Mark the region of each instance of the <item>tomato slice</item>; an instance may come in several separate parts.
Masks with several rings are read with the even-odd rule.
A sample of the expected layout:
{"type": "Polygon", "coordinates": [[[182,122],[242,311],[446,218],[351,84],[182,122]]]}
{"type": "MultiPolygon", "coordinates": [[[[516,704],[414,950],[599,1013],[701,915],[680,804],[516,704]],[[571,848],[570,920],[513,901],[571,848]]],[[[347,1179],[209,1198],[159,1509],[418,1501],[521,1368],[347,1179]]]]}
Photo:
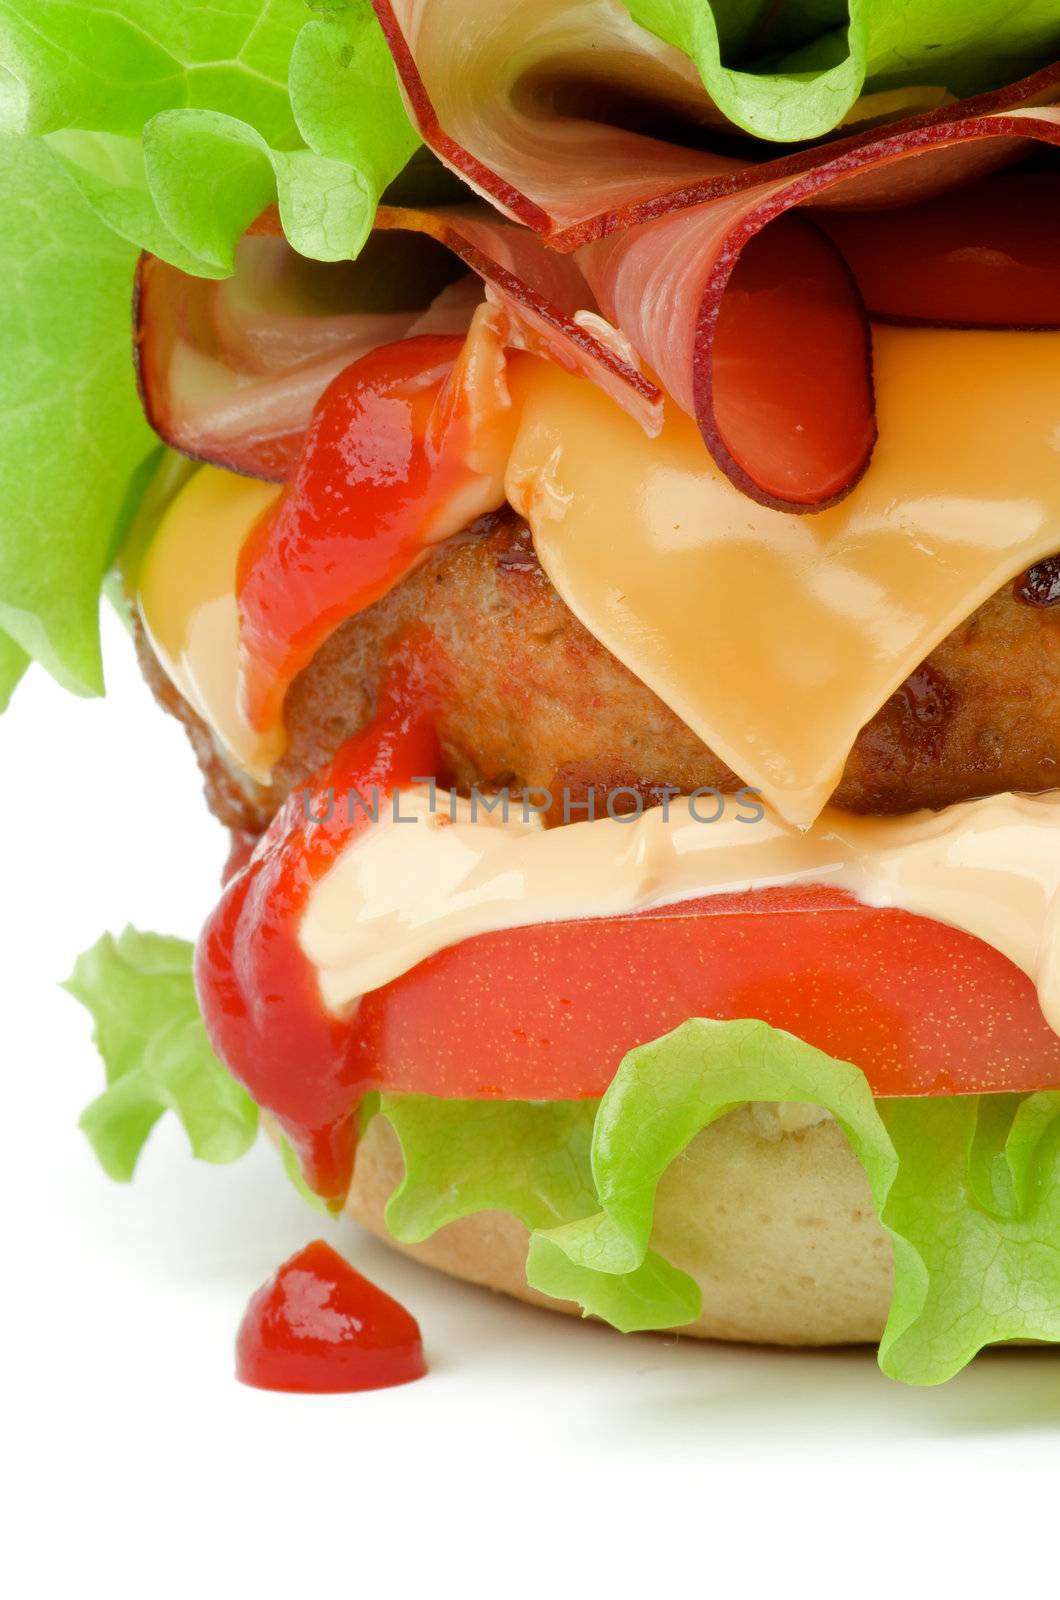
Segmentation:
{"type": "Polygon", "coordinates": [[[482,935],[438,953],[399,979],[363,997],[355,1019],[357,1076],[396,1091],[449,1097],[572,1098],[602,1095],[626,1052],[693,1017],[761,1019],[861,1068],[877,1096],[906,1096],[1033,1090],[1060,1086],[1060,1037],[1045,1023],[1032,982],[1001,953],[965,932],[901,910],[868,907],[833,889],[813,887],[716,896],[636,915],[548,924],[482,935]]]}
{"type": "Polygon", "coordinates": [[[362,999],[349,1016],[326,1011],[315,972],[298,939],[309,892],[352,838],[369,825],[364,809],[335,803],[335,796],[392,794],[438,768],[435,668],[425,642],[411,635],[392,661],[375,723],[350,740],[304,790],[292,792],[248,862],[232,877],[200,937],[195,960],[196,985],[209,1036],[220,1058],[283,1128],[314,1191],[339,1205],[352,1177],[358,1104],[373,1089],[456,1098],[560,1099],[601,1096],[626,1052],[695,1017],[761,1019],[862,1068],[875,1094],[896,1096],[1035,1090],[1060,1085],[1060,1037],[1047,1026],[1030,979],[999,952],[967,933],[903,911],[868,907],[831,888],[802,887],[717,895],[647,912],[537,925],[482,935],[444,950],[362,999]]]}

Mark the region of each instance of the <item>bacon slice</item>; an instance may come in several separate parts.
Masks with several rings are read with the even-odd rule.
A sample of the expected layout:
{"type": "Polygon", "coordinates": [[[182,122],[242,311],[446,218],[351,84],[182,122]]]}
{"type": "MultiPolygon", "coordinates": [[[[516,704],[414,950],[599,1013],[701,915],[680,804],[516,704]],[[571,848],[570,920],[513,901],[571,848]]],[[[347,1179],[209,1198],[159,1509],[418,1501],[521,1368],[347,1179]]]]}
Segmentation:
{"type": "MultiPolygon", "coordinates": [[[[330,307],[329,277],[351,292],[357,286],[346,269],[322,267],[297,256],[283,238],[260,233],[240,241],[235,276],[219,283],[190,276],[146,253],[139,262],[135,306],[135,347],[140,390],[148,420],[164,440],[187,455],[270,481],[284,481],[295,459],[316,400],[337,373],[363,353],[402,337],[423,314],[431,295],[401,309],[352,312],[330,307]]],[[[463,332],[471,315],[467,312],[450,331],[463,332]]]]}
{"type": "MultiPolygon", "coordinates": [[[[1060,64],[1009,88],[759,165],[688,150],[570,111],[588,106],[604,118],[617,93],[709,120],[710,109],[684,58],[637,28],[612,0],[527,0],[507,6],[451,0],[375,0],[414,116],[434,151],[499,207],[576,255],[605,317],[618,328],[680,407],[694,415],[714,460],[745,493],[768,507],[806,512],[824,508],[847,494],[868,465],[875,437],[867,316],[856,286],[866,284],[873,308],[892,310],[871,265],[874,223],[848,213],[916,207],[1009,165],[1039,142],[1060,145],[1060,64]],[[818,208],[826,234],[790,212],[818,208]],[[853,277],[840,252],[850,241],[853,277]]],[[[981,322],[1025,325],[1029,272],[995,272],[981,322]]],[[[944,305],[937,271],[908,272],[901,315],[935,321],[944,305]]],[[[1013,223],[1022,240],[1025,226],[1002,206],[986,236],[995,252],[1004,251],[1013,223]]],[[[968,278],[967,299],[986,276],[981,259],[968,278]]],[[[944,200],[955,224],[961,204],[944,200]]],[[[939,232],[934,257],[947,255],[939,232]]]]}
{"type": "MultiPolygon", "coordinates": [[[[650,217],[811,169],[823,159],[821,145],[756,166],[649,137],[619,124],[635,106],[638,125],[650,125],[653,113],[692,125],[725,126],[688,58],[635,24],[620,0],[392,0],[372,0],[398,69],[410,113],[426,142],[442,160],[502,211],[547,236],[556,247],[565,250],[650,217]]],[[[919,130],[1055,103],[1060,95],[1059,62],[1014,85],[832,142],[822,150],[829,159],[893,140],[896,149],[919,130]]]]}
{"type": "Polygon", "coordinates": [[[382,345],[419,333],[465,333],[485,283],[505,312],[519,345],[557,360],[569,370],[594,379],[652,433],[661,425],[662,392],[602,331],[595,302],[575,259],[550,250],[534,235],[469,208],[422,210],[382,207],[370,246],[357,262],[327,265],[300,258],[283,239],[276,213],[265,213],[238,248],[236,275],[221,282],[199,280],[145,253],[139,264],[135,308],[135,347],[140,390],[148,420],[164,440],[187,455],[270,481],[287,480],[317,400],[340,370],[382,345]],[[411,281],[399,309],[342,311],[362,298],[367,276],[380,277],[379,248],[404,237],[407,243],[392,265],[411,281]],[[476,274],[477,292],[468,290],[467,270],[476,274]],[[440,262],[452,282],[435,293],[442,279],[440,262]]]}
{"type": "Polygon", "coordinates": [[[590,102],[632,98],[686,120],[723,122],[712,109],[690,59],[639,27],[619,0],[429,0],[372,0],[397,67],[411,117],[428,146],[478,192],[508,215],[568,246],[585,236],[594,215],[613,213],[617,219],[632,206],[714,175],[738,171],[740,163],[711,158],[587,116],[557,110],[585,89],[590,102]]]}
{"type": "Polygon", "coordinates": [[[378,211],[375,225],[378,230],[401,229],[428,235],[452,251],[487,284],[492,298],[506,311],[519,347],[550,358],[576,375],[589,378],[612,397],[653,436],[661,428],[663,396],[657,384],[643,373],[616,329],[605,330],[595,300],[579,265],[570,257],[544,247],[534,235],[461,208],[421,210],[383,206],[378,211]]]}
{"type": "Polygon", "coordinates": [[[1060,327],[1060,169],[995,174],[927,202],[888,210],[819,212],[818,221],[841,250],[874,317],[904,323],[929,323],[936,326],[1049,329],[1060,327]]]}
{"type": "MultiPolygon", "coordinates": [[[[850,490],[869,462],[875,436],[867,316],[856,285],[865,285],[873,310],[914,320],[939,320],[947,304],[985,295],[977,320],[986,325],[1042,325],[1050,267],[989,273],[965,264],[958,296],[948,296],[943,264],[952,254],[940,232],[894,303],[873,268],[875,231],[917,247],[910,217],[932,200],[960,231],[961,187],[985,191],[990,175],[1040,144],[1060,144],[1060,65],[1006,90],[758,166],[686,150],[557,112],[545,89],[593,65],[594,85],[629,89],[634,60],[642,87],[657,101],[707,114],[682,57],[653,44],[606,0],[537,6],[513,66],[496,54],[514,15],[527,27],[526,7],[461,8],[461,29],[445,28],[451,0],[387,6],[379,2],[413,108],[438,152],[504,209],[549,236],[550,249],[533,233],[469,208],[381,208],[375,236],[400,231],[443,246],[477,274],[506,312],[517,342],[598,383],[653,433],[660,423],[663,386],[696,420],[715,461],[745,493],[769,507],[807,512],[832,504],[850,490]],[[423,84],[443,68],[446,104],[475,147],[461,144],[424,98],[423,84]],[[570,40],[569,24],[598,14],[610,16],[609,33],[570,40]],[[532,199],[524,173],[547,187],[532,199]],[[491,94],[470,92],[488,80],[491,94]]],[[[310,343],[299,347],[299,330],[258,317],[236,290],[197,284],[148,259],[141,270],[140,371],[149,416],[161,435],[189,453],[273,479],[287,476],[314,400],[343,364],[410,329],[374,316],[302,319],[310,343]]],[[[987,235],[991,251],[1020,258],[1025,218],[1011,237],[1015,208],[1002,206],[987,235]]]]}
{"type": "MultiPolygon", "coordinates": [[[[837,259],[822,247],[800,249],[797,281],[789,271],[780,245],[771,250],[772,284],[758,262],[753,274],[761,307],[784,298],[787,317],[774,320],[783,337],[764,349],[752,316],[742,318],[743,349],[727,334],[729,299],[743,294],[746,248],[767,252],[768,233],[811,212],[841,245],[871,227],[888,228],[889,206],[925,202],[983,174],[984,168],[1025,149],[1030,140],[1060,146],[1060,111],[1051,108],[936,123],[842,153],[818,151],[817,164],[792,177],[775,177],[698,205],[668,213],[582,247],[576,254],[605,316],[620,327],[678,404],[694,416],[712,456],[745,493],[768,507],[806,511],[824,508],[847,493],[867,465],[873,437],[866,329],[845,299],[837,259]],[[874,225],[848,213],[846,207],[875,207],[882,219],[874,225]],[[835,393],[829,415],[822,384],[835,393]],[[769,405],[759,405],[765,384],[769,405]]],[[[981,321],[1016,326],[1039,321],[1040,307],[1022,303],[1027,274],[999,273],[981,321]]],[[[945,297],[935,274],[908,270],[902,315],[919,320],[937,320],[945,297]]],[[[1004,206],[985,230],[997,249],[1007,240],[1004,206]]],[[[881,309],[878,278],[866,271],[867,249],[860,247],[856,257],[881,309]]],[[[1017,256],[1027,227],[1013,215],[1012,255],[1017,256]]],[[[961,215],[961,201],[946,199],[954,217],[961,215]]]]}

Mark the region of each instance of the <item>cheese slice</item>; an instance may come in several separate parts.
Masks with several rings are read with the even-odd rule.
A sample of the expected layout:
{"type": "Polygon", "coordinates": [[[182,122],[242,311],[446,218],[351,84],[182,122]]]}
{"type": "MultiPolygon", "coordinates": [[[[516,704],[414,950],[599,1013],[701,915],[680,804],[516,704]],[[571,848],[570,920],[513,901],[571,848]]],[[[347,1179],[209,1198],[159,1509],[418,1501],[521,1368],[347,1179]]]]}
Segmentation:
{"type": "Polygon", "coordinates": [[[528,519],[543,567],[566,603],[593,635],[653,690],[748,784],[759,787],[782,818],[803,828],[813,822],[833,790],[860,729],[939,641],[1007,580],[1060,547],[1060,334],[878,328],[874,332],[879,443],[863,482],[840,505],[812,516],[769,511],[746,498],[715,468],[693,422],[670,403],[661,437],[650,439],[594,386],[545,363],[522,386],[523,412],[507,475],[508,499],[528,519]]]}
{"type": "MultiPolygon", "coordinates": [[[[874,332],[879,441],[865,479],[840,505],[812,516],[769,511],[742,495],[715,467],[693,422],[669,402],[662,436],[652,440],[592,384],[528,356],[512,364],[512,395],[520,418],[505,481],[508,498],[531,524],[539,557],[560,595],[593,635],[638,676],[790,824],[807,827],[831,795],[860,729],[942,638],[1007,580],[1060,547],[1060,334],[877,328],[874,332]]],[[[285,747],[282,726],[255,734],[239,711],[236,561],[243,541],[278,490],[207,466],[175,498],[143,562],[138,599],[147,632],[168,675],[210,727],[234,767],[263,782],[285,747]]]]}
{"type": "Polygon", "coordinates": [[[216,743],[235,768],[265,784],[286,746],[286,734],[281,724],[261,733],[253,729],[241,712],[239,692],[239,625],[235,574],[240,550],[259,518],[274,504],[281,490],[277,485],[245,478],[209,465],[198,470],[171,503],[145,555],[137,580],[137,604],[147,636],[157,657],[173,684],[209,727],[216,743]]]}

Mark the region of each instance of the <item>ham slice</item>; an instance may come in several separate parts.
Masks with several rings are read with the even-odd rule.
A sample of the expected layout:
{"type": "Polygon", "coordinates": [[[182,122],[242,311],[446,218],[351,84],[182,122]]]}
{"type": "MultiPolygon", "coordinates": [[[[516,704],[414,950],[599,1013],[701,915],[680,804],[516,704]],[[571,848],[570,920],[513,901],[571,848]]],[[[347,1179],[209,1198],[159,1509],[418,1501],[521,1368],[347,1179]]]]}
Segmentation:
{"type": "Polygon", "coordinates": [[[1060,168],[998,173],[918,204],[883,210],[821,210],[817,218],[850,264],[872,317],[883,320],[939,326],[1048,329],[1060,327],[1060,168]]]}
{"type": "Polygon", "coordinates": [[[381,207],[372,244],[391,236],[406,238],[404,268],[415,284],[417,261],[422,258],[424,293],[417,304],[386,310],[342,311],[330,302],[357,304],[359,271],[371,252],[357,262],[334,265],[306,262],[285,243],[275,212],[265,214],[239,246],[235,278],[217,282],[192,277],[148,254],[139,263],[134,317],[137,370],[145,411],[159,437],[187,455],[265,480],[285,481],[296,461],[314,405],[335,376],[362,355],[416,333],[465,333],[485,286],[506,315],[514,343],[558,361],[568,370],[596,381],[652,433],[661,425],[662,393],[607,331],[575,258],[552,251],[537,236],[471,208],[442,208],[434,211],[381,207]],[[449,282],[436,292],[440,258],[448,263],[449,282]],[[475,274],[478,292],[468,290],[468,271],[475,274]]]}
{"type": "MultiPolygon", "coordinates": [[[[772,508],[808,512],[830,506],[850,491],[867,466],[876,440],[865,290],[873,311],[934,321],[947,312],[939,262],[960,273],[962,238],[948,238],[945,222],[931,234],[933,267],[909,274],[899,303],[883,289],[872,263],[880,236],[892,229],[891,262],[926,242],[930,232],[908,218],[936,199],[956,233],[975,245],[974,204],[947,199],[968,184],[978,194],[987,177],[1042,144],[1060,145],[1060,64],[1008,88],[763,163],[742,162],[658,141],[607,120],[609,109],[624,96],[708,123],[712,111],[687,59],[635,26],[617,0],[528,0],[505,6],[460,0],[375,0],[413,116],[433,150],[501,210],[575,255],[600,308],[678,405],[694,416],[715,462],[748,496],[772,508]]],[[[996,269],[968,266],[966,299],[986,294],[981,321],[988,325],[1042,325],[1049,261],[1047,212],[1028,246],[1023,210],[1001,204],[981,236],[996,269]],[[1026,269],[997,269],[1015,228],[1010,257],[1026,269]]]]}
{"type": "MultiPolygon", "coordinates": [[[[948,198],[969,182],[981,193],[983,170],[1036,142],[1060,146],[1060,110],[1050,108],[940,122],[884,137],[837,156],[828,146],[817,152],[817,165],[751,185],[608,235],[581,247],[576,256],[606,317],[620,327],[678,405],[694,415],[713,458],[749,497],[777,509],[812,511],[833,503],[851,489],[867,464],[874,434],[865,314],[855,316],[834,257],[818,245],[815,261],[805,246],[799,252],[797,276],[788,266],[783,248],[767,245],[771,232],[816,216],[840,248],[849,240],[858,281],[871,285],[874,310],[896,309],[878,296],[879,280],[867,269],[872,249],[852,249],[861,229],[895,227],[913,245],[907,215],[941,196],[955,226],[975,209],[948,198]],[[758,336],[753,315],[741,318],[745,348],[735,348],[726,307],[745,293],[745,252],[752,246],[774,262],[771,282],[760,260],[754,272],[759,305],[785,302],[785,317],[773,320],[785,336],[767,348],[758,336]],[[881,220],[870,225],[864,206],[881,220]],[[895,205],[907,214],[894,223],[895,205]]],[[[985,324],[1040,325],[1040,308],[1024,296],[1029,270],[993,273],[991,303],[980,320],[985,324]]],[[[900,312],[907,320],[939,320],[947,293],[934,273],[910,266],[900,312]]],[[[1011,230],[1014,260],[1028,228],[1024,208],[1010,212],[1010,231],[1002,209],[979,223],[996,251],[1004,248],[1011,230]]],[[[946,256],[945,230],[936,236],[936,256],[946,256]]],[[[1048,233],[1048,213],[1037,232],[1048,233]]]]}
{"type": "Polygon", "coordinates": [[[482,0],[372,0],[397,67],[410,115],[427,145],[479,193],[504,212],[567,247],[596,229],[596,218],[613,214],[617,224],[629,208],[703,179],[705,171],[719,175],[739,170],[739,163],[719,160],[598,120],[594,102],[630,98],[684,120],[718,121],[689,58],[636,25],[620,0],[524,0],[501,4],[482,0]],[[558,111],[573,99],[594,115],[558,111]]]}
{"type": "MultiPolygon", "coordinates": [[[[544,0],[498,7],[460,0],[458,26],[452,0],[376,0],[412,111],[434,150],[522,228],[483,207],[380,208],[374,239],[397,232],[449,253],[479,278],[506,314],[512,341],[596,382],[653,434],[661,424],[663,391],[695,418],[715,462],[749,497],[773,508],[812,513],[843,498],[868,466],[875,438],[868,314],[1010,326],[1051,326],[1056,245],[1048,235],[1048,209],[1029,228],[1027,204],[1006,204],[1002,185],[1028,176],[1003,171],[1031,150],[1060,142],[1060,64],[1009,88],[757,165],[683,148],[592,118],[634,91],[657,107],[709,123],[712,113],[689,61],[635,26],[617,0],[544,0]],[[998,198],[983,227],[978,197],[998,198]]],[[[139,344],[141,380],[149,416],[161,435],[189,453],[271,479],[287,477],[315,400],[338,370],[366,351],[410,333],[429,300],[413,311],[292,319],[258,310],[243,286],[201,285],[147,258],[141,269],[139,344]]]]}
{"type": "Polygon", "coordinates": [[[491,297],[507,313],[514,345],[549,358],[573,373],[591,379],[636,419],[652,436],[661,428],[663,396],[657,384],[644,373],[615,329],[607,330],[579,264],[574,258],[547,248],[534,234],[464,208],[421,210],[380,206],[375,225],[378,230],[400,229],[426,234],[447,247],[484,281],[491,297]]]}
{"type": "Polygon", "coordinates": [[[321,270],[298,257],[282,238],[260,233],[240,241],[235,277],[219,282],[194,277],[146,253],[140,258],[134,310],[137,372],[146,415],[164,441],[190,456],[270,481],[284,481],[295,459],[315,402],[334,377],[353,360],[382,344],[400,339],[425,311],[426,302],[414,308],[356,313],[325,309],[321,304],[321,270]]]}
{"type": "MultiPolygon", "coordinates": [[[[918,131],[1054,104],[1060,96],[1060,62],[1006,88],[958,102],[757,165],[652,138],[627,126],[634,119],[643,127],[660,118],[713,128],[726,125],[713,106],[690,59],[635,24],[619,0],[398,0],[372,0],[397,66],[410,114],[428,146],[469,184],[506,214],[547,235],[557,248],[567,249],[657,215],[781,178],[793,179],[826,159],[846,158],[891,140],[896,152],[918,131]]],[[[936,170],[931,161],[920,166],[913,186],[924,195],[936,170]]],[[[947,158],[937,176],[944,187],[954,180],[953,163],[947,158]]],[[[977,158],[988,166],[1007,158],[997,150],[977,158]]],[[[860,172],[878,164],[879,154],[856,164],[860,172]]],[[[881,190],[876,178],[863,187],[881,190]]],[[[914,136],[910,149],[924,148],[914,136]]]]}

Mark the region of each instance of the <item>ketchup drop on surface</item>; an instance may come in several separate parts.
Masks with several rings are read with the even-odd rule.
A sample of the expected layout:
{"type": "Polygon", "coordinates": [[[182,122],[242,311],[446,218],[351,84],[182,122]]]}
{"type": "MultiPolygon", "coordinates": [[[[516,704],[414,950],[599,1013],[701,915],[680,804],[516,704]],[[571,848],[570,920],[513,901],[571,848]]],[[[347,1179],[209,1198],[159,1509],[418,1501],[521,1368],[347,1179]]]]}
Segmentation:
{"type": "Polygon", "coordinates": [[[295,1392],[350,1392],[402,1385],[427,1374],[419,1326],[404,1307],[357,1272],[326,1242],[317,1239],[292,1256],[251,1298],[239,1328],[236,1343],[236,1376],[242,1383],[258,1388],[295,1392]]]}

